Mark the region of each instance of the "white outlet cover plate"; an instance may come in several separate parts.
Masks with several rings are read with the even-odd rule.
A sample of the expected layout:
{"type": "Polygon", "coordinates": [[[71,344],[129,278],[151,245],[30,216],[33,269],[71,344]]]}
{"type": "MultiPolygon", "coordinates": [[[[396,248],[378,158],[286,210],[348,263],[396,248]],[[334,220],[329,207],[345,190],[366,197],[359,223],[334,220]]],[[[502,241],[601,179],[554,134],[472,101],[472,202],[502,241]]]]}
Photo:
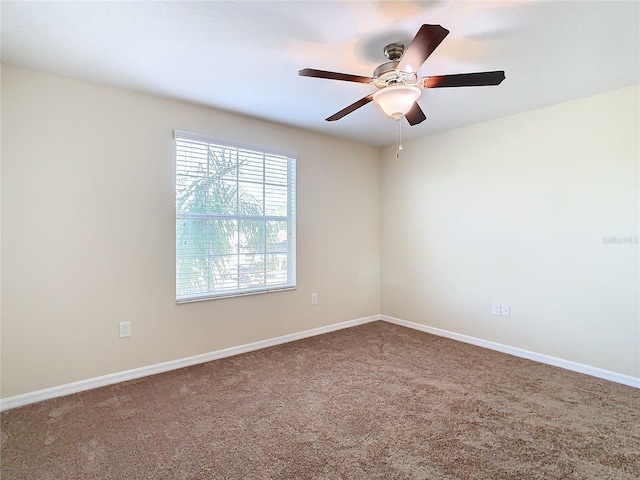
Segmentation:
{"type": "Polygon", "coordinates": [[[120,322],[119,327],[119,332],[120,338],[130,337],[131,333],[131,326],[130,322],[126,321],[128,322],[120,322]]]}

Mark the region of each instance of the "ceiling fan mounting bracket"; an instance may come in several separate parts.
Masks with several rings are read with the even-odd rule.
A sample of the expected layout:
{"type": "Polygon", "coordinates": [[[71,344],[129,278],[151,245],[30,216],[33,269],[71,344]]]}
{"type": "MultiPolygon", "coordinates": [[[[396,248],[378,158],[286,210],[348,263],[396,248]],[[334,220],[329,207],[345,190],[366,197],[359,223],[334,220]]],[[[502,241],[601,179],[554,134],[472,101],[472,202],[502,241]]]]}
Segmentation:
{"type": "Polygon", "coordinates": [[[387,59],[391,61],[399,61],[402,56],[404,52],[404,45],[399,43],[392,43],[384,46],[384,54],[387,59]]]}

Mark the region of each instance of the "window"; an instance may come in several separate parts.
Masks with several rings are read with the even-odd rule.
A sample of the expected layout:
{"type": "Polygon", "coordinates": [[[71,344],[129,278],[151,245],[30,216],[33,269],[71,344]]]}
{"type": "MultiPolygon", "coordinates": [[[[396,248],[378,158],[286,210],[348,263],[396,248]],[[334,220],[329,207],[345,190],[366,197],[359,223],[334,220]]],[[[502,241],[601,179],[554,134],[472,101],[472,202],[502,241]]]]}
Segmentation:
{"type": "Polygon", "coordinates": [[[295,250],[295,155],[234,144],[200,135],[176,130],[174,134],[176,141],[176,299],[177,303],[296,288],[295,250]]]}

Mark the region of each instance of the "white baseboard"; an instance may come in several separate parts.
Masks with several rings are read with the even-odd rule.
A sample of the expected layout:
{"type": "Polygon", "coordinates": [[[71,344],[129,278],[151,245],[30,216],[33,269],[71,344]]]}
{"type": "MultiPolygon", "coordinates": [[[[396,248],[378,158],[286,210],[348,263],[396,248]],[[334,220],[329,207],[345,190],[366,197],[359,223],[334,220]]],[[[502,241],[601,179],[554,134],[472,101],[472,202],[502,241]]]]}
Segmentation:
{"type": "Polygon", "coordinates": [[[285,343],[380,320],[432,334],[531,360],[600,378],[640,389],[640,378],[630,376],[530,351],[416,323],[385,315],[374,315],[339,323],[220,350],[116,373],[93,378],[0,399],[0,411],[6,410],[62,396],[182,368],[285,343]]]}
{"type": "Polygon", "coordinates": [[[387,322],[458,341],[497,351],[519,357],[577,372],[618,383],[637,388],[640,388],[640,378],[622,374],[599,368],[551,356],[522,349],[485,340],[408,321],[385,315],[381,315],[380,318],[387,322]]]}
{"type": "Polygon", "coordinates": [[[374,315],[295,333],[220,350],[175,360],[106,375],[27,393],[0,399],[0,411],[7,410],[50,399],[139,378],[228,357],[314,336],[371,322],[380,320],[380,315],[374,315]]]}

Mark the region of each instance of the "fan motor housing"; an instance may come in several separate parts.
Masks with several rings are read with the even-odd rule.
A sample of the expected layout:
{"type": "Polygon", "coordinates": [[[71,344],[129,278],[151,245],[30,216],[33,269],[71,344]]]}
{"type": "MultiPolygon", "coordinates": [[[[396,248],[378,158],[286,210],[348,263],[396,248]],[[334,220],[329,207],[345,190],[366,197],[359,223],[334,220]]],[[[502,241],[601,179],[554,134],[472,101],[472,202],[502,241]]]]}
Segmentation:
{"type": "Polygon", "coordinates": [[[373,73],[373,84],[379,89],[384,88],[390,85],[401,83],[402,84],[417,85],[417,77],[416,73],[405,72],[398,70],[399,61],[390,61],[378,66],[373,73]]]}
{"type": "Polygon", "coordinates": [[[383,64],[379,66],[374,70],[373,74],[373,78],[378,79],[382,79],[383,76],[391,74],[395,75],[396,70],[399,63],[399,61],[391,61],[383,64]]]}
{"type": "Polygon", "coordinates": [[[416,73],[404,72],[397,69],[405,50],[404,44],[398,43],[392,43],[384,46],[384,53],[389,61],[378,66],[373,73],[373,83],[377,88],[381,89],[391,85],[399,83],[413,85],[417,85],[417,77],[416,73]]]}

